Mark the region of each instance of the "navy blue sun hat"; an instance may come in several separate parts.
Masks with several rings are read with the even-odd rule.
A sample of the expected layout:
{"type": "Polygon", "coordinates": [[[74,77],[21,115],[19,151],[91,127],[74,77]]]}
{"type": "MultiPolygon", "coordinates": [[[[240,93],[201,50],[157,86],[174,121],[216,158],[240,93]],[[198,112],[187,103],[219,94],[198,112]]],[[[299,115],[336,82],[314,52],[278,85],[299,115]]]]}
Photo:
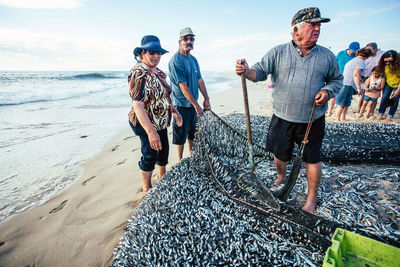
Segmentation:
{"type": "Polygon", "coordinates": [[[138,56],[144,48],[144,50],[149,50],[161,52],[164,54],[168,52],[168,51],[162,48],[160,42],[159,38],[153,35],[147,35],[142,38],[140,47],[136,47],[133,52],[134,56],[138,56]]]}

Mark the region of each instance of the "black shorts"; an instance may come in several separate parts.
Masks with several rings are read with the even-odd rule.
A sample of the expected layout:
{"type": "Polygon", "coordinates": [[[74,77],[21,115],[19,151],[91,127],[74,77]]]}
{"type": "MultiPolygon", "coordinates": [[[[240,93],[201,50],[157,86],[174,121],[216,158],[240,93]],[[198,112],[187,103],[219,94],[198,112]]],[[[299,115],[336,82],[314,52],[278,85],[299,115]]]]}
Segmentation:
{"type": "Polygon", "coordinates": [[[160,166],[166,166],[168,163],[169,146],[167,128],[156,132],[159,134],[162,146],[162,150],[156,150],[152,149],[149,142],[147,133],[146,132],[139,122],[137,122],[136,126],[133,126],[131,122],[129,121],[130,126],[136,135],[140,138],[141,142],[141,150],[142,156],[138,164],[140,169],[144,171],[153,171],[156,164],[160,166]]]}
{"type": "MultiPolygon", "coordinates": [[[[296,142],[299,146],[303,140],[307,127],[307,123],[296,123],[287,121],[277,117],[273,114],[267,136],[267,150],[275,155],[275,157],[282,161],[290,161],[292,157],[294,142],[296,142]]],[[[320,155],[321,147],[325,131],[325,116],[322,116],[313,122],[308,138],[308,143],[304,146],[303,161],[311,164],[320,162],[320,155]]]]}
{"type": "Polygon", "coordinates": [[[181,115],[183,120],[182,127],[177,126],[175,118],[174,117],[173,124],[173,139],[172,143],[177,145],[181,145],[185,144],[186,140],[186,139],[193,140],[196,130],[197,119],[197,115],[196,111],[194,107],[179,107],[178,105],[177,109],[181,115]]]}

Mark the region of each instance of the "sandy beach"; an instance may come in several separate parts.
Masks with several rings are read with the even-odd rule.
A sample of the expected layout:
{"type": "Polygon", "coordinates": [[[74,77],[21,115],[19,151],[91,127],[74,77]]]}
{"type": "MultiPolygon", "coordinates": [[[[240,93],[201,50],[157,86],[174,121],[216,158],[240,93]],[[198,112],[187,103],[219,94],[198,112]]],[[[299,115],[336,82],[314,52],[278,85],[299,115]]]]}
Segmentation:
{"type": "MultiPolygon", "coordinates": [[[[140,157],[140,141],[128,127],[110,140],[101,152],[83,164],[84,173],[80,179],[61,193],[44,204],[9,218],[0,224],[0,266],[109,266],[112,262],[114,248],[124,234],[124,228],[143,198],[141,187],[140,173],[137,163],[140,157]]],[[[232,113],[244,113],[240,78],[237,76],[237,82],[231,84],[231,90],[210,95],[212,110],[220,116],[232,113]]],[[[271,103],[271,90],[266,82],[256,84],[248,82],[248,90],[251,115],[271,115],[273,111],[271,103]]],[[[358,96],[353,100],[347,116],[349,122],[379,123],[376,109],[374,116],[368,119],[358,119],[355,112],[358,102],[358,96]]],[[[171,143],[168,170],[177,162],[175,147],[171,143]]],[[[398,111],[391,123],[400,123],[400,115],[398,111]]],[[[334,115],[327,117],[327,121],[334,121],[334,115]]],[[[153,180],[157,181],[157,174],[153,173],[153,180]]],[[[171,142],[171,127],[169,133],[171,142]]]]}

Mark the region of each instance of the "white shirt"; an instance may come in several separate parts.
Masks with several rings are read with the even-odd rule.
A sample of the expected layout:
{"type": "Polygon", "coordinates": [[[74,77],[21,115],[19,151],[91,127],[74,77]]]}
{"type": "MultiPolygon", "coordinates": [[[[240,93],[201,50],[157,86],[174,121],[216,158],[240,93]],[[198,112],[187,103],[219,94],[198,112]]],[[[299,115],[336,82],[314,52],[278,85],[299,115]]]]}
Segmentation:
{"type": "MultiPolygon", "coordinates": [[[[364,60],[359,58],[360,57],[356,57],[347,63],[346,64],[343,73],[343,78],[344,76],[343,83],[344,85],[351,86],[355,89],[353,90],[357,90],[357,87],[354,81],[353,75],[355,70],[358,69],[364,70],[365,68],[365,62],[364,60]]],[[[364,76],[364,71],[362,71],[360,75],[360,76],[364,76]]]]}
{"type": "Polygon", "coordinates": [[[380,58],[384,52],[379,49],[378,49],[375,55],[370,57],[367,59],[365,61],[366,66],[364,70],[364,75],[365,77],[369,77],[371,74],[373,68],[377,66],[380,58]]]}

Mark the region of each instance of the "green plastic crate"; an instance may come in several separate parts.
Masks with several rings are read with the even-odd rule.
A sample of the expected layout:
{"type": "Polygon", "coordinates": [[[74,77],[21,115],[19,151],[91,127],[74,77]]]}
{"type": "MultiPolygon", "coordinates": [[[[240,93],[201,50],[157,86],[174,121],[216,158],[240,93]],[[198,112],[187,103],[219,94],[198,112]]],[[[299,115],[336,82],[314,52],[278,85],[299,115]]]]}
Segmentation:
{"type": "Polygon", "coordinates": [[[392,267],[400,267],[400,249],[351,232],[340,228],[337,228],[332,238],[332,244],[326,252],[323,264],[323,267],[344,267],[342,266],[367,267],[383,266],[392,267]]]}

